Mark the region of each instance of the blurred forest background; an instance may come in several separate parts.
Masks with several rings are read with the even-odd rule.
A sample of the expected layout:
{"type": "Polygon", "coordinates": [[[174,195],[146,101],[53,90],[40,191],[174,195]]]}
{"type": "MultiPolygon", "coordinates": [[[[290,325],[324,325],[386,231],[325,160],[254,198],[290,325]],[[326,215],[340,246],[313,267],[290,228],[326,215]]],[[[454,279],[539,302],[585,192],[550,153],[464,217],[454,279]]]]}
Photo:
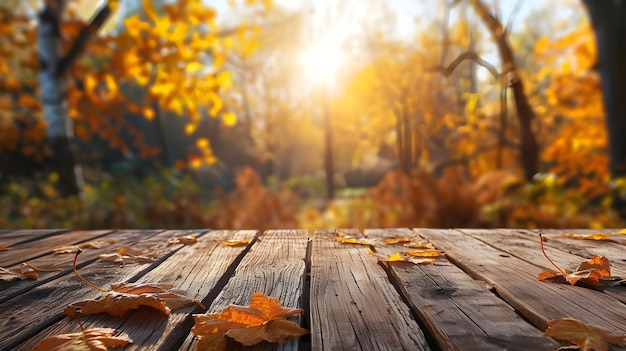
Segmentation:
{"type": "Polygon", "coordinates": [[[4,0],[0,2],[0,228],[190,228],[463,227],[621,227],[625,225],[611,208],[608,142],[593,30],[582,1],[445,0],[413,1],[390,0],[248,1],[154,0],[4,0]]]}

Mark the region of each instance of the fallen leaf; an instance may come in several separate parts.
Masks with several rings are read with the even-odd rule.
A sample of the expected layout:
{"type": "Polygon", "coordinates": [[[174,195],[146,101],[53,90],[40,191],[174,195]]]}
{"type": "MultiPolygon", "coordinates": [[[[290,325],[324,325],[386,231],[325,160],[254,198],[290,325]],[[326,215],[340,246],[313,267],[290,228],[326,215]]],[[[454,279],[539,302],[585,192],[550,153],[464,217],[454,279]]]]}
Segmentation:
{"type": "Polygon", "coordinates": [[[401,238],[390,238],[384,239],[384,242],[387,244],[394,244],[403,243],[407,243],[411,242],[412,239],[411,238],[403,237],[401,238]]]}
{"type": "Polygon", "coordinates": [[[440,253],[440,251],[436,250],[418,250],[414,251],[406,251],[405,254],[409,256],[427,258],[432,258],[439,257],[440,253]]]}
{"type": "Polygon", "coordinates": [[[347,244],[354,244],[361,245],[374,246],[374,243],[371,242],[364,238],[358,238],[353,236],[347,235],[341,232],[340,231],[337,235],[336,241],[340,243],[347,244]]]}
{"type": "Polygon", "coordinates": [[[27,263],[23,263],[17,268],[11,269],[7,269],[0,267],[0,280],[5,281],[9,281],[29,279],[36,280],[38,279],[38,272],[50,272],[61,271],[61,269],[43,269],[39,268],[27,263]]]}
{"type": "Polygon", "coordinates": [[[404,255],[399,252],[393,254],[386,257],[377,254],[369,248],[368,253],[373,256],[378,258],[379,262],[407,262],[420,265],[425,264],[434,264],[436,260],[435,258],[429,257],[417,259],[411,257],[407,257],[406,254],[404,255]]]}
{"type": "Polygon", "coordinates": [[[622,229],[617,232],[617,234],[626,234],[626,228],[624,229],[622,229]]]}
{"type": "Polygon", "coordinates": [[[96,314],[105,312],[112,316],[119,317],[123,316],[126,312],[132,309],[137,309],[141,306],[146,306],[161,311],[166,315],[170,314],[171,310],[186,306],[195,303],[204,308],[201,302],[183,296],[184,291],[180,290],[172,290],[172,285],[168,284],[131,284],[122,283],[118,284],[112,284],[111,290],[105,293],[96,299],[77,302],[67,307],[63,312],[67,315],[73,317],[84,315],[96,314]]]}
{"type": "Polygon", "coordinates": [[[250,239],[248,238],[244,238],[242,239],[237,239],[225,240],[221,240],[221,243],[225,245],[230,246],[246,245],[250,243],[250,239]]]}
{"type": "Polygon", "coordinates": [[[548,321],[548,328],[543,335],[552,337],[556,339],[568,341],[576,344],[581,351],[607,351],[608,347],[607,343],[618,346],[626,346],[626,334],[620,335],[614,335],[599,327],[589,325],[577,320],[568,318],[560,319],[548,321]]]}
{"type": "Polygon", "coordinates": [[[271,298],[261,293],[254,293],[248,306],[230,305],[220,313],[208,314],[199,314],[193,315],[195,322],[192,332],[199,337],[198,350],[207,350],[216,351],[225,349],[227,336],[232,338],[246,346],[254,345],[262,341],[284,343],[288,338],[305,335],[308,331],[285,319],[292,315],[302,313],[303,309],[292,309],[282,307],[278,299],[271,298]]]}
{"type": "Polygon", "coordinates": [[[188,245],[193,244],[197,242],[197,237],[196,237],[188,235],[186,236],[174,237],[169,239],[168,242],[170,244],[181,244],[188,245]]]}
{"type": "Polygon", "coordinates": [[[597,255],[588,261],[581,263],[575,271],[563,270],[563,272],[553,272],[549,271],[540,273],[538,276],[538,280],[554,280],[558,281],[561,280],[564,284],[566,280],[569,284],[574,285],[578,282],[597,287],[601,286],[601,279],[610,277],[610,263],[606,257],[597,255]]]}
{"type": "Polygon", "coordinates": [[[403,246],[408,248],[419,249],[433,249],[434,251],[435,247],[431,243],[423,241],[424,242],[413,242],[405,244],[403,246]]]}
{"type": "Polygon", "coordinates": [[[560,237],[569,238],[580,240],[591,240],[600,241],[609,239],[612,235],[610,234],[601,234],[599,233],[587,235],[581,235],[569,233],[564,233],[564,234],[556,236],[556,237],[560,237]]]}
{"type": "Polygon", "coordinates": [[[118,249],[118,252],[109,254],[102,254],[98,256],[101,261],[110,262],[115,262],[120,263],[123,265],[128,261],[139,263],[152,263],[156,258],[158,254],[156,251],[150,252],[147,250],[140,251],[129,247],[122,247],[118,249]]]}
{"type": "Polygon", "coordinates": [[[128,335],[124,334],[117,336],[112,336],[118,331],[108,328],[90,328],[78,333],[64,334],[55,335],[44,339],[33,348],[33,351],[60,351],[64,350],[81,351],[106,351],[110,348],[114,348],[123,347],[132,342],[128,335]]]}
{"type": "Polygon", "coordinates": [[[96,241],[92,241],[76,245],[67,246],[54,249],[53,252],[56,254],[63,254],[76,253],[80,249],[97,249],[106,247],[115,243],[115,240],[100,240],[96,241]]]}
{"type": "Polygon", "coordinates": [[[10,248],[2,246],[0,246],[0,251],[5,251],[10,250],[10,248]]]}

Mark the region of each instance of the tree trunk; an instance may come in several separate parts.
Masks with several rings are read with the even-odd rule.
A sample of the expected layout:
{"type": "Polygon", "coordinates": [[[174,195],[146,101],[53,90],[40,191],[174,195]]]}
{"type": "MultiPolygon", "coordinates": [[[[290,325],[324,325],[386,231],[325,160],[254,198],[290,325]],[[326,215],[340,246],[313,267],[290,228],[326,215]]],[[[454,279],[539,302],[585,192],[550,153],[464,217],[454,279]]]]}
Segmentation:
{"type": "Polygon", "coordinates": [[[530,181],[538,171],[539,155],[539,148],[532,127],[532,121],[535,116],[534,112],[528,101],[527,95],[525,95],[523,83],[517,72],[516,66],[512,50],[506,38],[506,32],[504,27],[497,18],[491,14],[485,4],[478,0],[470,0],[475,10],[489,31],[496,43],[502,63],[502,70],[501,75],[506,81],[508,87],[512,90],[520,129],[520,161],[524,171],[526,181],[530,181]]]}
{"type": "MultiPolygon", "coordinates": [[[[610,169],[613,179],[626,178],[626,127],[626,12],[626,1],[621,0],[603,1],[583,0],[589,12],[592,24],[595,32],[598,50],[598,65],[601,78],[604,105],[608,130],[610,162],[610,169]]],[[[625,189],[616,189],[614,207],[622,217],[626,217],[626,199],[619,193],[624,193],[625,189]]]]}
{"type": "Polygon", "coordinates": [[[72,64],[82,52],[87,41],[102,25],[111,14],[108,2],[101,8],[88,25],[81,30],[68,52],[64,53],[61,46],[62,42],[61,29],[62,17],[67,4],[67,0],[46,0],[39,15],[38,38],[39,72],[40,94],[44,117],[47,123],[46,139],[52,150],[48,168],[58,174],[57,188],[61,196],[79,195],[82,184],[82,174],[74,159],[73,144],[74,135],[72,124],[68,117],[68,108],[66,99],[67,83],[67,77],[72,64]]]}
{"type": "Polygon", "coordinates": [[[59,73],[59,68],[62,62],[63,54],[61,46],[62,39],[60,29],[63,11],[66,4],[64,0],[57,0],[53,2],[45,2],[39,16],[38,38],[39,74],[40,92],[44,116],[47,123],[47,141],[52,150],[52,155],[48,161],[50,170],[58,174],[57,188],[61,196],[78,195],[80,186],[80,179],[77,175],[77,171],[71,146],[73,137],[72,125],[67,116],[68,110],[66,99],[66,76],[59,73]]]}

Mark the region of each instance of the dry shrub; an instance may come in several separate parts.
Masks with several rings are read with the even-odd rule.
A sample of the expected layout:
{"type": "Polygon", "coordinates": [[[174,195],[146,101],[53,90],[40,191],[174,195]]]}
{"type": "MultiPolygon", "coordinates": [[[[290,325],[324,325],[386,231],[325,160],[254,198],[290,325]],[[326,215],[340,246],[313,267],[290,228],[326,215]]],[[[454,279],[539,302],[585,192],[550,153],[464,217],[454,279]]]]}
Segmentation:
{"type": "Polygon", "coordinates": [[[264,188],[257,173],[253,169],[246,167],[237,174],[235,179],[236,187],[229,195],[219,188],[215,190],[219,199],[215,214],[211,222],[211,227],[217,229],[257,229],[261,230],[285,228],[298,228],[297,214],[298,197],[286,187],[277,192],[270,192],[264,188]]]}

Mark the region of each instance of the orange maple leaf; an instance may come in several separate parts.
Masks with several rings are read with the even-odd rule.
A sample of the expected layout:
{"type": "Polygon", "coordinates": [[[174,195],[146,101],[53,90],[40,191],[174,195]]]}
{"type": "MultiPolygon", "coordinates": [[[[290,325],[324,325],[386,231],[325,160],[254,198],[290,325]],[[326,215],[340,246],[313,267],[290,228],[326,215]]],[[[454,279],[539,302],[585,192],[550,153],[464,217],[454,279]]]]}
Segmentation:
{"type": "Polygon", "coordinates": [[[184,291],[180,290],[172,290],[172,285],[168,284],[131,284],[122,283],[118,284],[112,284],[111,289],[96,299],[81,301],[75,303],[67,307],[63,312],[67,315],[73,317],[84,315],[96,314],[105,312],[112,316],[119,317],[123,316],[126,312],[132,309],[137,309],[141,306],[146,306],[161,311],[166,315],[169,315],[172,309],[177,309],[195,303],[201,307],[205,308],[200,301],[194,300],[183,296],[184,291]]]}
{"type": "Polygon", "coordinates": [[[282,307],[279,300],[257,292],[252,296],[249,306],[230,305],[220,313],[210,314],[198,314],[194,315],[195,324],[191,331],[199,337],[198,350],[224,350],[226,345],[226,336],[230,337],[246,346],[254,345],[262,341],[284,343],[288,338],[305,335],[308,331],[291,322],[286,320],[289,316],[305,312],[301,309],[293,309],[282,307]]]}
{"type": "Polygon", "coordinates": [[[610,277],[610,262],[606,257],[597,255],[588,261],[581,263],[575,271],[563,270],[560,272],[553,272],[549,271],[543,272],[538,275],[538,280],[548,280],[550,279],[558,281],[560,280],[569,282],[569,284],[574,285],[579,282],[596,287],[601,286],[601,279],[610,277]]]}
{"type": "Polygon", "coordinates": [[[33,351],[64,350],[106,351],[110,348],[114,348],[123,347],[133,342],[126,333],[119,336],[112,336],[116,333],[116,329],[104,328],[90,328],[78,333],[64,334],[55,335],[44,339],[33,348],[33,351]]]}
{"type": "Polygon", "coordinates": [[[595,326],[589,325],[577,320],[568,318],[554,320],[548,321],[548,328],[543,335],[552,337],[561,340],[565,340],[576,344],[581,351],[607,351],[608,347],[607,343],[619,346],[626,346],[626,334],[618,335],[614,335],[603,329],[595,326]]]}

